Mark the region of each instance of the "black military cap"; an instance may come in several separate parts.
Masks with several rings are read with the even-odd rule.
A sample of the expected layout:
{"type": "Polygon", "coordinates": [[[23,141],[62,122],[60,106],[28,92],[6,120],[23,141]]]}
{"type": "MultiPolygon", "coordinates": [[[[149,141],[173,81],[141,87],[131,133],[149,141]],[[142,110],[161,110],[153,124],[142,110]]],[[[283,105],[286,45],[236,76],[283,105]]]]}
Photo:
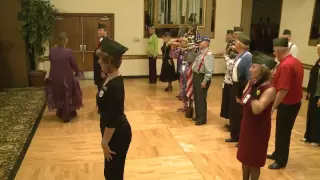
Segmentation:
{"type": "Polygon", "coordinates": [[[234,27],[234,32],[243,32],[243,28],[241,27],[234,27]]]}
{"type": "Polygon", "coordinates": [[[243,44],[247,46],[249,46],[251,41],[249,37],[243,34],[240,34],[238,38],[239,41],[243,44]]]}
{"type": "Polygon", "coordinates": [[[233,34],[234,31],[232,30],[227,30],[227,34],[233,34]]]}
{"type": "Polygon", "coordinates": [[[286,38],[277,38],[273,39],[273,47],[288,47],[288,39],[286,38]]]}
{"type": "Polygon", "coordinates": [[[267,67],[268,69],[272,70],[277,64],[277,62],[271,57],[265,54],[258,52],[254,52],[252,55],[252,64],[259,64],[267,67]]]}
{"type": "Polygon", "coordinates": [[[106,25],[99,23],[98,24],[98,29],[106,29],[106,25]]]}
{"type": "Polygon", "coordinates": [[[286,28],[283,32],[283,35],[291,35],[291,30],[287,29],[286,28]]]}
{"type": "Polygon", "coordinates": [[[100,50],[106,53],[111,56],[115,57],[119,57],[123,55],[128,49],[128,48],[117,42],[108,38],[104,38],[101,42],[100,50]]]}
{"type": "Polygon", "coordinates": [[[156,29],[154,28],[156,27],[152,24],[148,24],[148,26],[147,24],[148,28],[156,29]]]}

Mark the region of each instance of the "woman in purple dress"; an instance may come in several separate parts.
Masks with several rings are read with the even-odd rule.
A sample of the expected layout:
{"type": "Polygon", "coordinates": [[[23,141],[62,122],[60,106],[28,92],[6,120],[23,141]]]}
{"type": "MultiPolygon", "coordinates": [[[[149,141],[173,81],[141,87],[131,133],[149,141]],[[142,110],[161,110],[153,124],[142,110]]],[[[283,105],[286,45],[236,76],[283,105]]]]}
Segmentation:
{"type": "Polygon", "coordinates": [[[171,56],[175,58],[177,58],[177,62],[181,61],[179,68],[177,66],[177,70],[179,73],[178,79],[179,77],[180,92],[179,99],[183,101],[184,105],[184,107],[177,110],[180,112],[184,112],[188,106],[187,101],[188,103],[188,99],[186,95],[187,83],[187,74],[189,67],[188,63],[185,57],[190,51],[187,46],[188,44],[188,40],[184,37],[183,37],[179,39],[179,43],[178,46],[173,46],[173,48],[171,50],[171,56]]]}
{"type": "Polygon", "coordinates": [[[271,82],[271,70],[276,66],[276,62],[270,57],[261,53],[254,53],[252,59],[252,64],[250,69],[251,79],[245,88],[241,102],[243,106],[243,114],[241,124],[241,128],[240,137],[237,155],[237,159],[242,163],[243,180],[253,180],[258,180],[260,175],[260,167],[265,166],[268,145],[271,129],[271,109],[276,95],[276,91],[271,82]]]}
{"type": "Polygon", "coordinates": [[[56,110],[56,115],[60,118],[65,122],[69,122],[71,119],[77,115],[76,111],[82,107],[82,94],[79,83],[80,72],[78,67],[72,54],[72,50],[65,48],[68,41],[66,33],[60,33],[57,40],[58,42],[57,47],[51,48],[49,54],[49,58],[51,66],[49,76],[45,88],[48,107],[49,111],[56,110]]]}

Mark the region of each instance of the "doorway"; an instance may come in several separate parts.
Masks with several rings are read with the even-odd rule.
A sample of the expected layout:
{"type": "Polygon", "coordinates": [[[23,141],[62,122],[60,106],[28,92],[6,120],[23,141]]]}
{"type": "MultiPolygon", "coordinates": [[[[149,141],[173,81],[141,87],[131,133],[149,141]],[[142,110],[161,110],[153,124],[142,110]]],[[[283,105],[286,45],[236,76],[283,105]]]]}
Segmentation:
{"type": "Polygon", "coordinates": [[[97,27],[99,23],[106,25],[108,32],[108,36],[110,39],[114,39],[114,14],[71,14],[67,13],[65,14],[59,14],[55,21],[55,26],[50,43],[50,47],[55,47],[57,37],[60,32],[66,32],[68,37],[68,41],[67,48],[72,49],[76,62],[80,69],[85,75],[86,79],[92,79],[93,75],[93,54],[97,47],[99,42],[99,38],[97,35],[97,27]]]}
{"type": "Polygon", "coordinates": [[[281,18],[282,8],[282,0],[243,0],[242,9],[242,14],[241,25],[244,29],[244,33],[250,34],[251,42],[250,47],[250,51],[259,51],[268,54],[273,55],[273,50],[272,39],[279,37],[279,31],[281,18]]]}

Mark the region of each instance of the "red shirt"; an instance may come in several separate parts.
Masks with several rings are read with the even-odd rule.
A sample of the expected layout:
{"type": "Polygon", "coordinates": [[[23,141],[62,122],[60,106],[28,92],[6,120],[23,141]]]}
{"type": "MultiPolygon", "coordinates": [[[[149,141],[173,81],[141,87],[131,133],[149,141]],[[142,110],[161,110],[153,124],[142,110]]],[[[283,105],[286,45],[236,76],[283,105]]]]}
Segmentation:
{"type": "Polygon", "coordinates": [[[276,89],[278,91],[282,89],[284,90],[288,90],[288,91],[281,103],[289,105],[295,104],[301,102],[301,100],[303,96],[303,89],[302,87],[304,72],[303,66],[301,62],[290,54],[290,55],[286,56],[280,63],[278,67],[274,76],[273,82],[276,89]]]}

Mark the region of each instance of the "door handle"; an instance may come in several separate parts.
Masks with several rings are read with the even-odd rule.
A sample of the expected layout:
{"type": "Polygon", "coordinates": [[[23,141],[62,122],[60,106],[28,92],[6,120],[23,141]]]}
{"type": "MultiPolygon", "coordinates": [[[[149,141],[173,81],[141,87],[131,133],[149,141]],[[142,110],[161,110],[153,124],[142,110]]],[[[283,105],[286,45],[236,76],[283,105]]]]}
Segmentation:
{"type": "Polygon", "coordinates": [[[82,53],[83,49],[83,45],[80,45],[80,50],[82,53]]]}
{"type": "Polygon", "coordinates": [[[86,51],[86,45],[83,45],[83,49],[85,50],[82,51],[86,51]]]}

